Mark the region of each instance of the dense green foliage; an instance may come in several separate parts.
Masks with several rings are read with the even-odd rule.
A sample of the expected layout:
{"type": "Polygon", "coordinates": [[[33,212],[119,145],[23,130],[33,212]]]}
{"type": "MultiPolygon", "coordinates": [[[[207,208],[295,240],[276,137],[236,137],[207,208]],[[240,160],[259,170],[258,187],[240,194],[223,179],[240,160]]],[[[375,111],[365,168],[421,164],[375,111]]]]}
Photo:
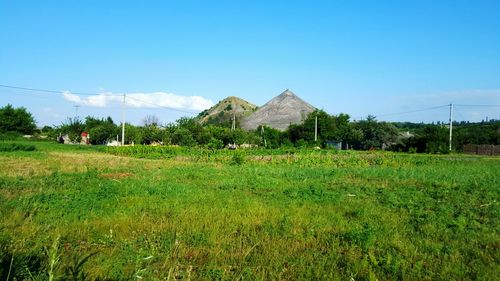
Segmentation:
{"type": "MultiPolygon", "coordinates": [[[[418,152],[433,153],[448,153],[449,145],[449,127],[442,124],[423,124],[401,123],[394,124],[401,130],[405,130],[412,133],[413,137],[399,140],[391,149],[398,151],[408,151],[413,148],[418,152]]],[[[457,151],[462,151],[464,144],[483,144],[500,145],[500,121],[496,120],[491,120],[488,122],[473,123],[465,122],[457,122],[453,124],[453,138],[452,147],[457,151]]]]}
{"type": "MultiPolygon", "coordinates": [[[[225,147],[243,145],[270,149],[285,148],[312,148],[312,147],[365,150],[390,150],[394,151],[449,154],[449,130],[447,124],[420,124],[405,122],[394,123],[378,121],[372,116],[368,116],[366,120],[350,121],[350,116],[346,114],[331,115],[321,110],[316,110],[308,115],[302,124],[293,124],[284,132],[265,126],[249,132],[239,129],[231,130],[229,123],[201,125],[196,118],[183,117],[172,123],[162,124],[155,115],[150,115],[145,118],[142,126],[125,125],[125,144],[166,145],[177,145],[187,147],[200,147],[212,149],[220,149],[225,147]],[[317,140],[315,140],[315,129],[317,123],[317,140]]],[[[30,132],[53,139],[66,134],[72,142],[79,143],[83,132],[89,133],[91,145],[105,144],[114,140],[121,140],[121,127],[115,124],[110,117],[100,119],[88,116],[83,120],[76,118],[68,118],[66,122],[55,128],[45,126],[39,131],[32,132],[35,127],[33,117],[24,108],[14,109],[10,104],[0,110],[0,139],[7,140],[19,139],[19,134],[30,132]]],[[[500,144],[500,120],[491,120],[487,122],[474,123],[464,122],[455,122],[452,147],[454,151],[462,151],[464,144],[500,144]]]]}
{"type": "Polygon", "coordinates": [[[119,130],[117,126],[114,124],[113,120],[109,117],[105,119],[100,119],[88,116],[85,120],[85,131],[89,133],[91,137],[90,138],[90,144],[105,144],[111,139],[118,134],[119,130]]]}
{"type": "Polygon", "coordinates": [[[384,152],[339,152],[332,150],[265,149],[232,151],[173,147],[148,147],[144,146],[105,148],[113,154],[152,158],[157,160],[119,157],[87,147],[34,143],[38,150],[0,153],[0,201],[0,280],[43,280],[163,280],[495,280],[500,272],[498,243],[500,216],[498,205],[500,189],[499,159],[456,155],[418,155],[384,152]]]}
{"type": "Polygon", "coordinates": [[[36,127],[35,121],[31,113],[29,113],[24,107],[16,108],[9,104],[0,108],[0,134],[3,134],[7,132],[16,132],[22,134],[32,134],[36,127]]]}
{"type": "Polygon", "coordinates": [[[396,143],[399,133],[395,126],[389,123],[385,122],[377,122],[374,117],[369,116],[367,120],[363,120],[358,122],[354,124],[354,129],[359,131],[362,135],[356,140],[354,140],[353,147],[357,149],[363,149],[365,150],[373,148],[381,148],[385,149],[396,143]]]}

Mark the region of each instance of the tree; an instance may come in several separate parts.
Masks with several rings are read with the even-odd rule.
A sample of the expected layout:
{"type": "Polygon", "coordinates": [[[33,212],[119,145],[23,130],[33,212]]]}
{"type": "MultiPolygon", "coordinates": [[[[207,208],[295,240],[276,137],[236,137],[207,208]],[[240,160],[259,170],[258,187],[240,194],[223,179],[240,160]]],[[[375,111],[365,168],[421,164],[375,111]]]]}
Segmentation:
{"type": "Polygon", "coordinates": [[[76,118],[68,118],[66,122],[67,123],[62,123],[58,128],[59,133],[67,134],[72,142],[77,142],[78,144],[81,140],[81,133],[85,131],[85,125],[79,118],[75,117],[76,118]]]}
{"type": "Polygon", "coordinates": [[[255,131],[255,133],[260,134],[261,138],[261,144],[263,147],[270,148],[277,148],[281,146],[284,134],[278,130],[267,126],[259,126],[255,131]]]}
{"type": "Polygon", "coordinates": [[[144,126],[146,127],[151,126],[158,126],[160,125],[160,121],[158,117],[155,115],[147,115],[142,121],[144,126]]]}
{"type": "Polygon", "coordinates": [[[182,146],[194,146],[196,145],[196,141],[194,140],[193,136],[189,130],[184,128],[179,128],[177,129],[176,129],[172,136],[172,143],[175,144],[182,146]]]}
{"type": "Polygon", "coordinates": [[[285,133],[287,139],[296,146],[320,145],[324,147],[326,146],[326,142],[330,140],[344,141],[348,141],[352,139],[352,127],[349,121],[349,115],[345,114],[340,114],[337,116],[328,114],[322,110],[316,110],[308,115],[303,124],[292,124],[285,133]],[[316,144],[314,140],[316,121],[317,120],[318,133],[317,136],[318,138],[316,144]]]}
{"type": "Polygon", "coordinates": [[[104,125],[99,125],[94,127],[89,130],[88,131],[90,138],[90,143],[94,145],[99,144],[104,144],[110,140],[114,138],[114,137],[118,132],[118,131],[117,127],[112,124],[102,124],[104,125]]]}
{"type": "Polygon", "coordinates": [[[150,126],[145,126],[141,128],[142,136],[142,143],[145,144],[152,144],[158,142],[168,143],[170,139],[170,136],[168,131],[159,127],[155,125],[148,125],[150,126]]]}
{"type": "Polygon", "coordinates": [[[358,122],[354,124],[354,128],[360,130],[362,133],[362,139],[354,143],[355,148],[359,149],[363,149],[380,148],[384,149],[392,144],[397,140],[399,134],[396,127],[390,123],[384,122],[377,122],[374,116],[368,116],[367,120],[363,120],[358,122]]]}
{"type": "Polygon", "coordinates": [[[193,118],[184,117],[180,117],[176,122],[178,130],[180,128],[188,130],[191,134],[192,138],[194,139],[196,143],[201,144],[206,144],[210,141],[210,137],[206,134],[204,134],[204,127],[193,118]]]}
{"type": "Polygon", "coordinates": [[[111,139],[113,139],[119,131],[117,126],[114,123],[111,117],[107,117],[106,119],[101,119],[89,116],[87,116],[85,120],[85,129],[90,135],[90,140],[91,144],[104,144],[111,139]]]}
{"type": "Polygon", "coordinates": [[[23,134],[32,134],[36,127],[35,121],[31,113],[27,111],[27,109],[23,107],[15,108],[9,104],[7,106],[0,108],[0,133],[11,132],[17,132],[23,134]]]}
{"type": "Polygon", "coordinates": [[[448,129],[444,127],[436,125],[427,125],[420,130],[416,132],[415,136],[410,138],[406,141],[406,145],[407,149],[414,148],[417,152],[422,153],[424,152],[429,153],[449,153],[448,134],[448,129]]]}
{"type": "Polygon", "coordinates": [[[143,143],[143,136],[141,127],[137,127],[132,125],[128,123],[125,123],[125,132],[126,130],[125,139],[125,143],[130,144],[132,143],[139,144],[143,143]]]}

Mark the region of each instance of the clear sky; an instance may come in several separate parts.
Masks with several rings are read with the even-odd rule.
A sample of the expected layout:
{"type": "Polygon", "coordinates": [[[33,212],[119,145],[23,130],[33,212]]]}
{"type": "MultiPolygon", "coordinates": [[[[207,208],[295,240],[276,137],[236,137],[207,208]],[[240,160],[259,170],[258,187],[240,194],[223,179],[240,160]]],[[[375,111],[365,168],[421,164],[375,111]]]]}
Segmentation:
{"type": "MultiPolygon", "coordinates": [[[[470,105],[500,105],[500,1],[488,0],[316,1],[242,1],[237,0],[225,1],[44,1],[0,0],[0,84],[63,91],[68,93],[46,93],[0,88],[0,107],[8,103],[28,108],[35,116],[40,125],[60,124],[66,117],[76,115],[74,105],[80,105],[78,115],[112,116],[116,122],[120,121],[119,98],[102,95],[125,94],[135,97],[135,104],[128,104],[127,120],[137,125],[145,115],[156,114],[165,123],[189,113],[154,107],[160,105],[194,113],[232,94],[261,106],[287,88],[311,104],[332,114],[349,113],[355,120],[373,113],[381,120],[427,122],[448,120],[447,107],[397,115],[387,115],[454,103],[470,105]],[[95,93],[101,96],[75,96],[74,93],[95,93]]],[[[500,107],[457,107],[455,119],[479,121],[487,117],[500,119],[500,107]]]]}

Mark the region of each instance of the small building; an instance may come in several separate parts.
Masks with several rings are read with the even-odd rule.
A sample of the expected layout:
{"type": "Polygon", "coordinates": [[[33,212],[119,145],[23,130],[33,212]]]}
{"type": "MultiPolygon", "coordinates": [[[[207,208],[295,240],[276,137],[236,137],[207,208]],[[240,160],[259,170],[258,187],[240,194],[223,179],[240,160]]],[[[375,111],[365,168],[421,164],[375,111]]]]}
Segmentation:
{"type": "Polygon", "coordinates": [[[57,139],[58,142],[62,144],[72,144],[89,145],[90,143],[90,136],[88,132],[82,132],[80,135],[80,139],[79,143],[78,140],[72,140],[69,135],[70,134],[60,134],[57,139]]]}
{"type": "Polygon", "coordinates": [[[342,141],[332,140],[327,140],[326,143],[326,147],[329,148],[333,148],[338,150],[342,150],[342,141]]]}
{"type": "Polygon", "coordinates": [[[89,145],[90,143],[90,136],[88,132],[82,132],[81,135],[81,139],[80,144],[89,145]]]}
{"type": "Polygon", "coordinates": [[[117,140],[110,140],[112,141],[108,141],[106,144],[106,146],[121,146],[121,143],[117,140]]]}

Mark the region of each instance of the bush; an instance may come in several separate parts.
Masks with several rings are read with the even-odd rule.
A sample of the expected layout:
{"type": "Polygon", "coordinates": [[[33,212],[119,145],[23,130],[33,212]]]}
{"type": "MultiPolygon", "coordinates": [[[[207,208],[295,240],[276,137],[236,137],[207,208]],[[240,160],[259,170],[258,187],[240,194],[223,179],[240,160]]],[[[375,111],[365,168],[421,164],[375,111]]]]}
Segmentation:
{"type": "Polygon", "coordinates": [[[211,139],[207,145],[208,148],[213,150],[220,149],[224,147],[224,145],[223,141],[218,139],[212,138],[211,139]]]}
{"type": "Polygon", "coordinates": [[[190,131],[186,129],[182,128],[176,129],[172,136],[172,143],[177,145],[184,146],[192,146],[196,145],[196,142],[193,137],[190,131]]]}
{"type": "Polygon", "coordinates": [[[15,108],[9,104],[6,106],[0,108],[0,132],[17,132],[23,134],[32,134],[36,127],[35,121],[31,113],[27,111],[25,107],[15,108]]]}
{"type": "Polygon", "coordinates": [[[3,133],[0,133],[0,140],[17,140],[22,139],[22,135],[20,133],[16,132],[7,132],[3,133]]]}
{"type": "Polygon", "coordinates": [[[240,153],[234,153],[231,160],[230,164],[233,165],[240,165],[244,163],[245,161],[245,160],[244,156],[240,153]]]}

